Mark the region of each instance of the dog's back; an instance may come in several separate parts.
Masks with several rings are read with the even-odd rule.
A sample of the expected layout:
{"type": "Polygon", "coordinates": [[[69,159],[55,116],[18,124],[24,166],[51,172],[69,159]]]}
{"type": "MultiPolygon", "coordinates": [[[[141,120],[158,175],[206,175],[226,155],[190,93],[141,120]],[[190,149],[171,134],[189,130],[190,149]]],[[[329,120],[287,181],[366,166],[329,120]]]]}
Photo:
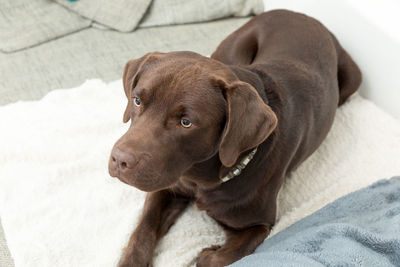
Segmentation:
{"type": "MultiPolygon", "coordinates": [[[[322,142],[326,136],[332,124],[337,106],[343,103],[350,95],[356,91],[361,82],[361,74],[357,66],[331,33],[318,21],[306,15],[286,10],[276,10],[261,14],[233,33],[224,40],[213,54],[212,58],[231,65],[238,65],[256,73],[264,82],[264,87],[279,96],[276,102],[272,99],[264,99],[278,115],[280,134],[280,140],[287,141],[293,150],[288,152],[288,171],[299,164],[313,152],[322,142]],[[303,125],[306,121],[308,125],[303,125]]],[[[259,92],[261,96],[264,92],[259,92]]]]}
{"type": "MultiPolygon", "coordinates": [[[[353,93],[357,90],[361,82],[361,74],[358,67],[332,34],[318,21],[306,15],[286,10],[275,10],[258,15],[248,23],[233,33],[224,40],[213,54],[212,58],[216,59],[226,64],[235,65],[249,65],[262,64],[288,66],[296,64],[297,68],[306,70],[309,73],[318,74],[323,81],[333,81],[333,83],[322,85],[331,88],[336,86],[340,87],[338,103],[341,104],[353,93]]],[[[283,78],[287,79],[287,75],[283,78]]]]}

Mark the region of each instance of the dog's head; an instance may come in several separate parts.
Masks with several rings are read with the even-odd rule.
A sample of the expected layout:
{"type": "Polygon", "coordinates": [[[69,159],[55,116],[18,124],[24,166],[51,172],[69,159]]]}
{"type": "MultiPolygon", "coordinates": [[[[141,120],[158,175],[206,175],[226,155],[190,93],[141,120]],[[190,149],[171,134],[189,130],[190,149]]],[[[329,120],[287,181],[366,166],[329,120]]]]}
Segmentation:
{"type": "Polygon", "coordinates": [[[228,66],[215,60],[190,52],[175,52],[171,53],[152,53],[126,63],[123,78],[124,87],[128,102],[123,119],[124,123],[131,120],[130,128],[114,145],[109,162],[109,171],[111,176],[118,177],[121,181],[145,191],[155,191],[167,188],[175,183],[183,173],[190,169],[194,164],[208,160],[218,153],[221,163],[227,167],[233,166],[241,153],[257,146],[265,140],[276,127],[277,119],[273,111],[266,105],[252,86],[239,80],[228,66]]]}

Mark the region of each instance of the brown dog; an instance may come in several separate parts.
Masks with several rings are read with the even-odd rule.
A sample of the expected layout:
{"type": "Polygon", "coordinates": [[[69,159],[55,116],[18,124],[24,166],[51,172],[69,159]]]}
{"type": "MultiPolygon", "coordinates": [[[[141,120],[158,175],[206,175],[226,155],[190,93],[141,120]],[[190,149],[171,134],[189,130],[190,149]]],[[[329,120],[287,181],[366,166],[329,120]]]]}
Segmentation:
{"type": "Polygon", "coordinates": [[[120,266],[151,266],[154,247],[189,203],[193,201],[200,210],[204,210],[227,230],[226,244],[203,249],[197,259],[197,266],[222,266],[230,264],[251,253],[268,235],[276,217],[276,198],[286,175],[308,157],[321,144],[331,127],[337,106],[344,102],[358,87],[361,81],[361,75],[357,66],[331,33],[317,21],[307,16],[284,10],[276,10],[259,15],[226,38],[209,58],[190,52],[152,53],[126,63],[123,80],[128,103],[124,116],[124,122],[131,120],[131,127],[116,143],[112,151],[109,164],[110,174],[128,184],[148,192],[141,219],[131,237],[125,254],[121,260],[120,266]]]}

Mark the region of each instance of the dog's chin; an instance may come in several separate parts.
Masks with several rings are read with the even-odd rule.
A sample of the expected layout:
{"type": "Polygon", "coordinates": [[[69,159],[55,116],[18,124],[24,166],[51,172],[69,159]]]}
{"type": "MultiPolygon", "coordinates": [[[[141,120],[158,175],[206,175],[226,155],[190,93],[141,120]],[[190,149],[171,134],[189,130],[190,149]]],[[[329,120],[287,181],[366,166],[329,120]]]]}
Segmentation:
{"type": "Polygon", "coordinates": [[[139,182],[128,180],[123,179],[119,178],[119,180],[126,184],[134,187],[142,191],[147,192],[154,192],[159,191],[165,188],[166,187],[161,187],[153,185],[148,184],[144,184],[139,182]]]}
{"type": "Polygon", "coordinates": [[[113,177],[115,177],[119,179],[122,182],[126,184],[134,187],[142,191],[147,192],[154,192],[162,190],[167,188],[171,186],[173,183],[168,182],[164,180],[165,181],[161,181],[162,177],[152,177],[152,179],[142,179],[144,178],[139,179],[135,177],[126,177],[119,175],[117,175],[113,177]]]}

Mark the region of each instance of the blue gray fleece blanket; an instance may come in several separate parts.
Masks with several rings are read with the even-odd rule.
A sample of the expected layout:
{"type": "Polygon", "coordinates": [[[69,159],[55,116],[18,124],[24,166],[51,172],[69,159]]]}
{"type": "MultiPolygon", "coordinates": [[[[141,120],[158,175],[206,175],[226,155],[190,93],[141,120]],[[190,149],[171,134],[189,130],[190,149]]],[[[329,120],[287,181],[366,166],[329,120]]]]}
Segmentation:
{"type": "Polygon", "coordinates": [[[400,266],[400,176],[387,180],[382,180],[368,187],[345,196],[324,207],[320,210],[296,223],[285,230],[266,240],[258,247],[254,253],[231,265],[236,267],[241,266],[305,266],[309,267],[318,266],[400,266]]]}

